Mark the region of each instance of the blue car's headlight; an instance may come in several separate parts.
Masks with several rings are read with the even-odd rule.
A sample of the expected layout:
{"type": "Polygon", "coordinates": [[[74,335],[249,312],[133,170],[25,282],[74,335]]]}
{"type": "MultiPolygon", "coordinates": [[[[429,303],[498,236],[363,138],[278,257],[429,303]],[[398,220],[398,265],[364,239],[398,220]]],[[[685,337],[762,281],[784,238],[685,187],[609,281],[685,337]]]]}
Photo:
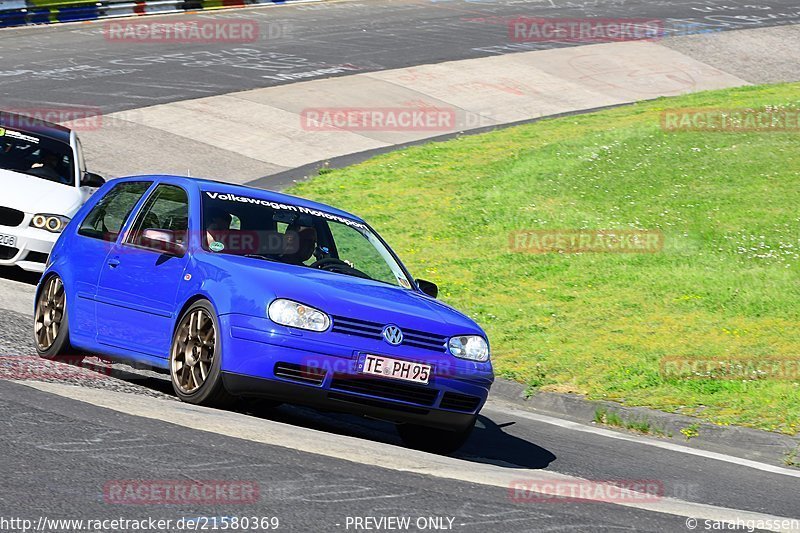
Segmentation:
{"type": "Polygon", "coordinates": [[[285,299],[276,299],[268,306],[268,314],[270,319],[274,322],[281,325],[291,327],[319,332],[327,330],[330,325],[330,318],[324,313],[316,309],[294,301],[285,299]]]}
{"type": "Polygon", "coordinates": [[[486,362],[489,358],[489,345],[483,337],[475,335],[463,336],[452,337],[449,342],[449,352],[456,357],[481,362],[486,362]]]}

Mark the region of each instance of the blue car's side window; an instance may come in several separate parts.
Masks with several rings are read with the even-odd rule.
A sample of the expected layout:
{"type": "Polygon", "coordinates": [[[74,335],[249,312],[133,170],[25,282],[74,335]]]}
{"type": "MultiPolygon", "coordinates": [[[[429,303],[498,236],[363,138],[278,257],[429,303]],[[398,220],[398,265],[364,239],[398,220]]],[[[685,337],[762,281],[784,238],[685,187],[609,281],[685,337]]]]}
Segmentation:
{"type": "MultiPolygon", "coordinates": [[[[188,229],[189,207],[188,196],[185,190],[179,187],[171,185],[159,185],[149,197],[137,217],[132,229],[126,239],[127,243],[139,247],[150,248],[146,239],[141,238],[146,230],[156,230],[169,236],[169,242],[181,246],[186,246],[188,239],[188,229]]],[[[154,250],[161,251],[159,247],[154,250]]]]}
{"type": "Polygon", "coordinates": [[[116,240],[132,211],[143,195],[149,188],[152,182],[123,182],[111,189],[91,210],[83,221],[78,231],[80,235],[112,242],[116,240]]]}

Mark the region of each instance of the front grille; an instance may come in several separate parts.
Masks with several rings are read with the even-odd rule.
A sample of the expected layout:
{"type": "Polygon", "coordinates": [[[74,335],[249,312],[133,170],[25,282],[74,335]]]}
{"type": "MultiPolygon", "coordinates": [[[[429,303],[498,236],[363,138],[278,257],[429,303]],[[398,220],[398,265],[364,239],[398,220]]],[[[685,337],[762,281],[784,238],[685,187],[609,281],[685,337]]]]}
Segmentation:
{"type": "MultiPolygon", "coordinates": [[[[333,316],[333,321],[332,332],[358,336],[378,340],[382,339],[383,325],[379,323],[337,316],[333,316]]],[[[448,337],[420,331],[400,327],[403,333],[403,340],[402,345],[442,352],[446,350],[445,343],[448,337]]]]}
{"type": "Polygon", "coordinates": [[[275,376],[284,379],[292,381],[315,385],[322,385],[326,374],[325,370],[301,365],[283,362],[276,363],[273,371],[275,376]]]}
{"type": "Polygon", "coordinates": [[[344,374],[334,374],[330,389],[381,397],[388,399],[428,406],[433,406],[438,394],[437,389],[392,381],[360,377],[354,378],[344,374]]]}
{"type": "Polygon", "coordinates": [[[46,264],[48,258],[48,254],[39,252],[29,252],[27,256],[25,257],[25,261],[27,261],[39,263],[46,264]]]}
{"type": "Polygon", "coordinates": [[[445,343],[446,337],[418,331],[415,330],[403,329],[404,340],[402,344],[420,348],[444,352],[446,349],[445,343]]]}
{"type": "Polygon", "coordinates": [[[0,260],[7,260],[11,259],[16,256],[18,252],[17,248],[0,245],[0,260]]]}
{"type": "Polygon", "coordinates": [[[382,334],[383,326],[379,324],[369,322],[356,319],[350,319],[342,317],[333,316],[333,321],[332,332],[354,335],[376,339],[382,338],[382,334]]]}
{"type": "Polygon", "coordinates": [[[451,392],[446,392],[443,396],[440,406],[442,409],[457,410],[455,411],[473,412],[480,405],[481,398],[469,395],[465,395],[451,392]]]}
{"type": "Polygon", "coordinates": [[[0,206],[0,225],[8,226],[13,227],[19,226],[23,221],[25,216],[24,212],[9,208],[0,206]]]}

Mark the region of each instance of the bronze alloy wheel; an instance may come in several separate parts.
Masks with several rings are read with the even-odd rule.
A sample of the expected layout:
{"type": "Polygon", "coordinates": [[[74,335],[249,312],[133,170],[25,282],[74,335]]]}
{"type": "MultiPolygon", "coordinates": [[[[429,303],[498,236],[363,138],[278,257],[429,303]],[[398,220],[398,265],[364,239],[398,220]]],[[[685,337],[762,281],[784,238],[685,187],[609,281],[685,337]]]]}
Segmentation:
{"type": "Polygon", "coordinates": [[[216,347],[216,330],[214,321],[205,309],[195,308],[191,313],[185,316],[179,325],[172,348],[171,364],[170,364],[173,382],[185,394],[192,394],[202,387],[211,371],[214,360],[216,347]]]}
{"type": "Polygon", "coordinates": [[[35,321],[35,332],[36,340],[39,350],[43,352],[49,350],[55,342],[59,334],[65,313],[66,295],[62,281],[58,276],[54,276],[49,279],[39,296],[36,308],[35,321]]]}

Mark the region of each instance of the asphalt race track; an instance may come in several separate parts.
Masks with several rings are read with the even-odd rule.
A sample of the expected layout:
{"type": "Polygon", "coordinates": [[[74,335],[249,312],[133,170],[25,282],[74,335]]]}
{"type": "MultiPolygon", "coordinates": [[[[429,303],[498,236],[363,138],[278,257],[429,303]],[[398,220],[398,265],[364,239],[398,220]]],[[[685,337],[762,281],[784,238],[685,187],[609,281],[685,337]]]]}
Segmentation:
{"type": "MultiPolygon", "coordinates": [[[[47,519],[169,519],[173,524],[161,531],[181,531],[174,523],[182,518],[278,517],[281,531],[388,531],[392,528],[357,526],[356,518],[410,517],[416,531],[441,529],[466,532],[503,531],[748,531],[748,520],[796,519],[794,527],[770,524],[764,530],[800,531],[800,470],[787,468],[746,432],[735,442],[719,443],[650,438],[594,426],[591,421],[566,419],[497,397],[491,398],[469,443],[450,459],[404,448],[388,423],[288,406],[273,409],[252,402],[227,413],[176,402],[166,375],[103,363],[73,372],[35,358],[31,332],[35,276],[3,268],[0,277],[0,531],[20,531],[1,519],[22,518],[44,525],[40,531],[79,531],[78,525],[54,526],[47,519]],[[178,504],[130,505],[108,500],[108,486],[120,480],[244,480],[258,485],[258,498],[247,503],[210,505],[178,504]],[[519,499],[509,487],[517,480],[536,483],[618,480],[655,482],[660,497],[647,501],[553,501],[547,498],[519,499]],[[30,375],[20,377],[20,360],[30,375]],[[739,527],[722,521],[741,520],[739,527]]],[[[106,113],[312,79],[556,47],[577,46],[573,43],[509,43],[505,21],[516,16],[660,18],[726,31],[791,24],[800,20],[800,5],[789,1],[547,1],[378,0],[303,4],[191,15],[204,18],[248,17],[257,20],[269,38],[246,44],[149,44],[133,46],[106,40],[100,23],[0,30],[0,92],[3,106],[22,108],[40,106],[95,106],[106,113]],[[765,8],[781,16],[764,17],[765,8]]]]}
{"type": "MultiPolygon", "coordinates": [[[[106,502],[104,487],[115,480],[150,479],[233,479],[253,481],[261,488],[259,504],[240,507],[249,514],[278,517],[285,529],[295,531],[336,531],[351,516],[436,516],[453,518],[459,531],[684,531],[687,518],[711,513],[742,516],[797,516],[795,491],[800,482],[800,472],[750,461],[741,450],[676,447],[682,451],[664,450],[661,442],[583,425],[577,430],[568,422],[494,401],[485,408],[473,438],[452,460],[402,448],[390,424],[342,415],[329,415],[293,406],[267,410],[251,404],[234,413],[184,406],[170,397],[167,379],[117,365],[111,376],[96,370],[71,380],[53,379],[50,384],[0,382],[3,472],[3,516],[91,519],[118,515],[129,519],[234,516],[239,507],[133,506],[106,502]],[[663,499],[681,500],[668,514],[600,502],[544,502],[511,500],[505,479],[550,480],[561,475],[594,480],[655,480],[662,488],[663,499]],[[87,404],[63,395],[91,400],[87,404]]],[[[25,345],[25,316],[8,311],[0,323],[18,345],[25,345]]]]}
{"type": "MultiPolygon", "coordinates": [[[[792,1],[759,0],[758,6],[747,0],[716,1],[620,0],[579,2],[570,0],[510,0],[465,2],[460,0],[371,0],[367,2],[338,2],[259,8],[194,16],[213,19],[246,17],[259,22],[263,41],[241,44],[218,43],[184,44],[157,42],[136,44],[107,40],[103,32],[105,22],[47,27],[0,30],[0,87],[6,107],[73,105],[99,107],[104,113],[293,82],[292,77],[322,69],[341,69],[341,75],[556,47],[577,45],[573,43],[508,43],[508,20],[519,16],[558,17],[607,17],[669,19],[676,28],[694,27],[698,31],[730,30],[790,24],[800,20],[800,8],[792,1]]],[[[338,75],[329,71],[321,77],[338,75]]]]}
{"type": "Polygon", "coordinates": [[[2,440],[4,460],[31,467],[4,480],[3,515],[35,515],[29,502],[36,501],[35,514],[54,516],[77,515],[87,518],[121,514],[128,518],[156,516],[166,518],[236,515],[240,509],[228,506],[169,509],[111,509],[103,500],[103,486],[110,479],[147,479],[157,476],[196,479],[255,479],[261,488],[261,503],[257,506],[240,506],[243,514],[279,517],[283,529],[295,531],[343,531],[347,516],[440,516],[456,518],[454,530],[558,531],[567,526],[575,531],[588,529],[662,531],[676,530],[684,520],[677,517],[615,508],[606,504],[570,504],[514,505],[508,501],[507,490],[414,474],[400,474],[391,470],[297,452],[287,448],[257,444],[244,440],[203,433],[137,417],[118,414],[83,403],[54,397],[11,383],[1,383],[2,403],[4,434],[13,429],[14,438],[2,440]],[[59,408],[51,412],[42,403],[57,402],[59,408]]]}

